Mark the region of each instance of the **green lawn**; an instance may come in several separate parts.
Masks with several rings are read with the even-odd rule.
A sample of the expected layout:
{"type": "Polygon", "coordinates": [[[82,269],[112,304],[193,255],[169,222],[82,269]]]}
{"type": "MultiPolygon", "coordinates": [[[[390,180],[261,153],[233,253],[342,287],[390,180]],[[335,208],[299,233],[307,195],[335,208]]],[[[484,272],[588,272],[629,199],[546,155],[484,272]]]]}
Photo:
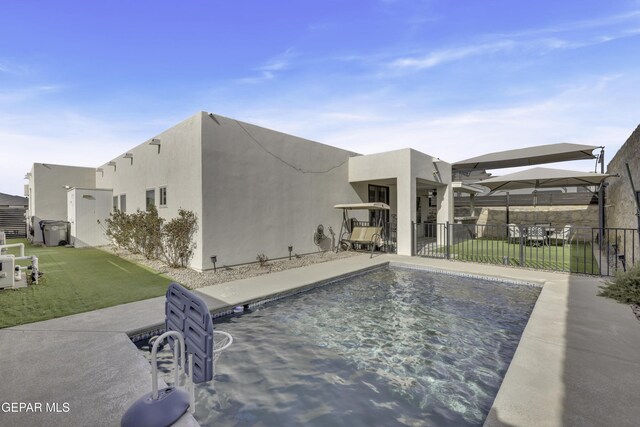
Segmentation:
{"type": "MultiPolygon", "coordinates": [[[[40,271],[44,273],[39,284],[16,290],[0,290],[0,328],[55,318],[164,295],[170,281],[168,277],[100,250],[92,248],[79,249],[60,247],[41,247],[29,245],[25,239],[14,239],[7,243],[25,243],[25,254],[38,256],[40,271]]],[[[11,253],[18,254],[17,248],[12,248],[11,253]]],[[[29,262],[21,262],[23,266],[29,262]]]]}
{"type": "MultiPolygon", "coordinates": [[[[537,247],[523,246],[523,252],[524,266],[530,268],[592,274],[599,274],[599,269],[590,244],[581,242],[564,246],[546,245],[537,247]]],[[[493,239],[474,239],[461,242],[451,246],[450,252],[453,258],[460,260],[497,264],[503,264],[503,257],[508,257],[509,265],[520,266],[520,249],[519,244],[493,239]]]]}

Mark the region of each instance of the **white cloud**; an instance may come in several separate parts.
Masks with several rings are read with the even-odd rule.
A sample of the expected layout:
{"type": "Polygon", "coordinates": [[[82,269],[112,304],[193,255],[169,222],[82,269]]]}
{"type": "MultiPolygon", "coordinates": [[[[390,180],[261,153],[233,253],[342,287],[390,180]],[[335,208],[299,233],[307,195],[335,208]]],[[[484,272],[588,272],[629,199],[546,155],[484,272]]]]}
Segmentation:
{"type": "Polygon", "coordinates": [[[95,167],[109,159],[118,156],[129,148],[142,142],[158,131],[176,123],[171,121],[162,124],[151,122],[137,121],[129,123],[106,121],[72,111],[62,111],[50,112],[42,110],[35,110],[29,114],[0,114],[0,152],[3,153],[0,168],[0,192],[21,195],[25,172],[29,171],[33,163],[48,163],[95,167]]]}
{"type": "MultiPolygon", "coordinates": [[[[375,95],[354,96],[342,101],[318,102],[307,108],[282,104],[259,110],[233,112],[241,119],[267,127],[356,152],[366,154],[410,147],[450,162],[454,162],[490,152],[546,144],[565,142],[606,146],[609,160],[637,125],[638,118],[635,112],[640,106],[640,101],[634,99],[630,88],[636,87],[637,79],[622,75],[606,75],[576,84],[540,99],[526,101],[522,100],[501,106],[465,109],[445,113],[424,109],[410,112],[411,108],[395,111],[388,108],[395,94],[379,93],[375,95]],[[622,113],[618,104],[629,106],[622,113]]],[[[587,161],[567,166],[584,170],[592,170],[593,164],[587,161]]]]}
{"type": "Polygon", "coordinates": [[[283,53],[272,58],[267,61],[261,66],[256,69],[258,76],[242,78],[236,80],[237,82],[247,84],[255,84],[274,79],[277,73],[287,69],[290,67],[292,57],[294,56],[292,49],[290,48],[283,53]]]}
{"type": "Polygon", "coordinates": [[[512,53],[516,54],[534,52],[547,53],[559,50],[575,49],[613,41],[620,39],[637,36],[640,32],[637,27],[640,16],[640,11],[635,11],[625,14],[611,16],[596,20],[571,22],[554,27],[541,28],[518,32],[497,34],[488,34],[484,36],[487,42],[458,46],[435,50],[426,53],[409,56],[405,56],[386,61],[393,69],[427,69],[451,62],[463,60],[470,57],[488,55],[498,53],[512,53]]]}
{"type": "Polygon", "coordinates": [[[32,72],[31,68],[25,65],[13,63],[9,61],[4,60],[0,60],[0,73],[3,73],[17,75],[26,75],[32,72]]]}
{"type": "Polygon", "coordinates": [[[444,63],[460,60],[472,56],[477,56],[489,53],[513,49],[515,42],[506,40],[498,42],[486,44],[466,46],[435,51],[423,56],[415,57],[410,57],[400,58],[392,61],[390,65],[397,68],[412,68],[421,69],[434,67],[444,63]]]}
{"type": "Polygon", "coordinates": [[[31,100],[49,94],[60,92],[64,88],[60,85],[41,85],[35,86],[0,91],[0,103],[13,103],[31,100]]]}

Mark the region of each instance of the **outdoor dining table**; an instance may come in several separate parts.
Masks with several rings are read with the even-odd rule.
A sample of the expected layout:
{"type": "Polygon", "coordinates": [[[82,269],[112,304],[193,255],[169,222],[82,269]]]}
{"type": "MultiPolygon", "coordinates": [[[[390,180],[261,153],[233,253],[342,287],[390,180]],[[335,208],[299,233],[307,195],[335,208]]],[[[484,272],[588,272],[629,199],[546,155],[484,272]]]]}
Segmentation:
{"type": "Polygon", "coordinates": [[[532,246],[540,246],[548,243],[548,237],[553,231],[549,223],[542,225],[537,225],[525,227],[523,230],[526,241],[532,246]]]}

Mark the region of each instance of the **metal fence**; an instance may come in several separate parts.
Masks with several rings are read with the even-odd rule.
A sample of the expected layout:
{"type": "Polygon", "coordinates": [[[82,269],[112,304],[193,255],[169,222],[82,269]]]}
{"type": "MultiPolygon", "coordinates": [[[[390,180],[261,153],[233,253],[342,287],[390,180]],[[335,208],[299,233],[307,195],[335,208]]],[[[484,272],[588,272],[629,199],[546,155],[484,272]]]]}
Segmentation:
{"type": "Polygon", "coordinates": [[[583,274],[610,276],[619,271],[624,271],[638,262],[636,247],[638,243],[638,229],[604,228],[601,233],[599,228],[560,226],[556,227],[549,224],[519,225],[511,224],[493,224],[489,225],[436,223],[414,223],[414,254],[421,256],[477,262],[583,274]]]}
{"type": "Polygon", "coordinates": [[[21,207],[13,208],[8,208],[2,207],[0,210],[0,230],[6,233],[7,237],[14,238],[26,237],[26,229],[25,208],[21,207]]]}
{"type": "MultiPolygon", "coordinates": [[[[383,225],[382,239],[383,245],[381,249],[385,252],[390,253],[396,253],[397,249],[397,226],[395,223],[387,222],[383,225]]],[[[379,225],[376,221],[359,221],[352,218],[351,221],[351,230],[353,230],[353,227],[371,227],[379,225]]]]}

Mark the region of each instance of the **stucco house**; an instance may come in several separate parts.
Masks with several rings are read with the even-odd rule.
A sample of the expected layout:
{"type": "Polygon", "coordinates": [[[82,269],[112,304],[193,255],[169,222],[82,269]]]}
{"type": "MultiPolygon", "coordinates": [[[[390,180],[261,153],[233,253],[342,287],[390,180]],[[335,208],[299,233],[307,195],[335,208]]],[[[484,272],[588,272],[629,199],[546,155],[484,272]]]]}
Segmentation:
{"type": "MultiPolygon", "coordinates": [[[[453,195],[451,183],[451,165],[431,156],[408,148],[368,155],[363,155],[206,112],[200,112],[96,168],[53,167],[45,171],[37,163],[31,173],[29,187],[35,196],[31,214],[43,218],[43,202],[52,205],[48,198],[57,198],[55,210],[47,219],[68,219],[68,196],[56,189],[71,193],[73,187],[110,191],[111,207],[128,212],[146,209],[149,203],[155,203],[161,216],[168,219],[176,216],[179,208],[191,210],[198,215],[197,247],[190,267],[199,270],[213,269],[211,257],[216,255],[218,265],[233,265],[255,261],[257,254],[265,253],[270,259],[288,256],[288,247],[293,246],[293,253],[303,254],[333,248],[338,238],[343,214],[333,206],[337,204],[375,201],[388,203],[391,208],[387,219],[397,231],[397,250],[399,254],[410,255],[412,250],[412,221],[416,220],[418,197],[437,194],[437,221],[453,221],[453,195]],[[321,223],[328,237],[319,247],[314,243],[313,234],[321,223]],[[37,178],[58,170],[60,176],[45,181],[37,178]]],[[[359,219],[368,220],[367,211],[359,213],[359,219]]],[[[74,222],[80,213],[74,212],[74,222]]],[[[419,205],[427,206],[426,200],[419,205]]]]}
{"type": "Polygon", "coordinates": [[[43,243],[42,232],[38,223],[43,220],[67,220],[68,216],[67,209],[67,192],[69,188],[79,187],[95,188],[96,172],[95,168],[39,163],[34,163],[31,170],[24,178],[29,180],[25,191],[28,198],[27,225],[29,230],[28,237],[33,243],[43,243]]]}

